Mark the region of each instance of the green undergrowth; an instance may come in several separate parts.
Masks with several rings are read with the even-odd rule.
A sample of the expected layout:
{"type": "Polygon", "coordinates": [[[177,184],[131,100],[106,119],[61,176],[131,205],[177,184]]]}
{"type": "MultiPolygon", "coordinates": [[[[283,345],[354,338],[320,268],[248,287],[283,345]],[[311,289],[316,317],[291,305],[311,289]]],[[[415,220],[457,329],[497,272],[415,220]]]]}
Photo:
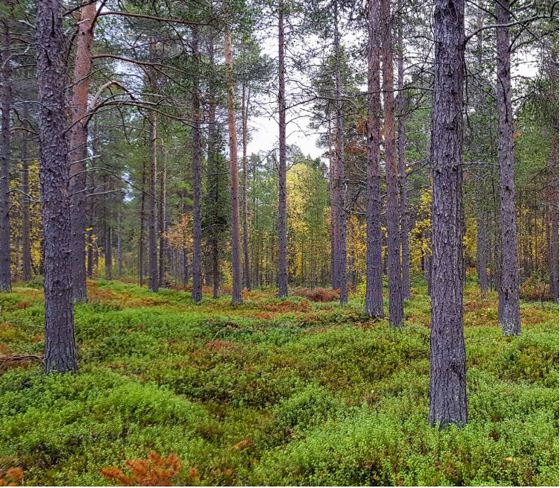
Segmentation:
{"type": "MultiPolygon", "coordinates": [[[[522,303],[523,336],[504,338],[497,325],[497,296],[480,297],[473,283],[468,284],[465,295],[465,319],[468,362],[469,423],[465,428],[433,429],[426,425],[429,387],[429,335],[430,305],[424,282],[417,282],[405,309],[406,327],[392,331],[385,320],[373,321],[363,316],[361,299],[355,295],[346,308],[334,303],[314,303],[296,296],[282,301],[266,290],[248,293],[242,306],[231,307],[228,296],[194,305],[186,291],[163,290],[156,295],[129,283],[97,281],[89,283],[90,303],[75,306],[76,334],[80,351],[80,374],[45,376],[36,363],[0,370],[0,473],[11,467],[23,467],[25,484],[60,485],[110,485],[99,473],[103,467],[123,467],[126,459],[145,458],[149,451],[178,455],[184,468],[174,482],[203,484],[355,485],[558,485],[558,309],[553,303],[527,302],[522,303]],[[189,475],[190,467],[198,471],[196,478],[189,475]]],[[[16,287],[12,293],[0,295],[0,356],[43,353],[43,310],[41,290],[36,287],[16,287]]]]}

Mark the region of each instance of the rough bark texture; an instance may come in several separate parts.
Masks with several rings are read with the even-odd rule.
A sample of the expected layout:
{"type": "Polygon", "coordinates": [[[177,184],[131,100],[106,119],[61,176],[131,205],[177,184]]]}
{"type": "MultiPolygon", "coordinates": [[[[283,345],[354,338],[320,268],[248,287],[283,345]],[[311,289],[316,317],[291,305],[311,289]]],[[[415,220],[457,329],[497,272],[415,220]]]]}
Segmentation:
{"type": "MultiPolygon", "coordinates": [[[[549,163],[548,204],[549,231],[550,235],[548,250],[549,256],[548,260],[550,276],[550,296],[555,302],[559,302],[559,171],[558,148],[559,116],[558,111],[553,111],[552,126],[552,145],[549,163]]],[[[547,69],[547,73],[551,81],[550,94],[551,97],[556,97],[558,92],[559,73],[558,54],[558,47],[551,43],[551,49],[548,54],[546,63],[547,69]]]]}
{"type": "MultiPolygon", "coordinates": [[[[558,159],[558,140],[555,134],[553,138],[553,145],[549,162],[550,180],[550,208],[549,212],[550,226],[549,257],[550,279],[550,293],[553,300],[558,302],[559,298],[559,209],[558,204],[559,200],[558,159]]],[[[558,132],[558,120],[556,119],[556,135],[558,132]]]]}
{"type": "Polygon", "coordinates": [[[74,331],[70,250],[70,230],[68,180],[68,146],[66,138],[67,119],[65,91],[66,86],[65,43],[62,22],[63,7],[61,0],[39,0],[37,12],[37,62],[38,96],[40,109],[39,120],[39,133],[41,153],[40,181],[41,185],[42,215],[44,238],[44,269],[45,315],[45,356],[44,360],[46,372],[69,372],[77,370],[77,355],[74,331]]]}
{"type": "Polygon", "coordinates": [[[141,191],[140,214],[139,246],[138,262],[139,284],[142,286],[144,283],[144,268],[145,238],[145,194],[146,166],[145,160],[143,162],[142,170],[141,191]]]}
{"type": "Polygon", "coordinates": [[[331,279],[332,287],[335,290],[339,288],[338,280],[339,276],[338,272],[337,249],[337,229],[336,225],[337,219],[335,212],[334,184],[333,186],[335,167],[335,151],[333,148],[333,140],[334,142],[330,113],[329,111],[328,118],[328,139],[329,149],[328,153],[329,161],[329,194],[330,206],[329,210],[330,216],[330,249],[331,253],[330,260],[331,279]]]}
{"type": "MultiPolygon", "coordinates": [[[[399,184],[400,210],[400,226],[402,282],[402,298],[407,300],[410,296],[410,261],[409,238],[408,188],[405,153],[406,147],[406,131],[405,127],[406,107],[406,99],[404,89],[404,45],[402,35],[402,29],[403,19],[399,18],[398,22],[397,37],[397,41],[399,52],[397,63],[397,82],[398,94],[397,98],[398,116],[398,123],[397,127],[398,139],[398,169],[399,175],[398,180],[399,184]]],[[[400,1],[398,5],[400,11],[402,6],[400,1]]]]}
{"type": "Polygon", "coordinates": [[[279,89],[278,93],[279,113],[279,171],[278,218],[278,235],[279,239],[278,272],[278,293],[279,297],[286,297],[288,292],[287,251],[287,219],[286,196],[286,111],[285,88],[285,50],[284,27],[284,1],[280,0],[279,4],[278,19],[278,42],[279,64],[279,89]]]}
{"type": "Polygon", "coordinates": [[[393,48],[391,16],[389,0],[380,0],[380,6],[382,29],[382,43],[383,89],[384,111],[384,125],[387,195],[387,247],[388,251],[387,262],[387,269],[389,289],[389,321],[392,326],[397,327],[403,325],[403,309],[401,263],[401,249],[398,186],[398,170],[395,135],[394,118],[393,48]]]}
{"type": "Polygon", "coordinates": [[[120,206],[119,205],[117,220],[117,277],[120,279],[122,276],[123,271],[122,238],[122,215],[120,206]]]}
{"type": "Polygon", "coordinates": [[[227,67],[227,95],[228,117],[230,169],[231,227],[232,276],[232,302],[234,305],[242,303],[242,290],[240,266],[240,237],[239,214],[238,187],[237,133],[234,101],[235,91],[235,82],[233,76],[233,59],[231,35],[229,24],[226,27],[224,35],[224,43],[225,59],[227,67]]]}
{"type": "Polygon", "coordinates": [[[375,0],[368,0],[368,7],[368,116],[368,142],[367,149],[368,153],[367,176],[367,240],[365,313],[371,317],[383,317],[383,277],[382,254],[381,207],[381,178],[379,165],[380,143],[381,138],[380,129],[381,106],[380,99],[380,33],[379,2],[375,0]]]}
{"type": "Polygon", "coordinates": [[[463,327],[462,224],[462,166],[464,62],[464,0],[437,0],[434,13],[435,27],[435,72],[431,143],[432,185],[433,194],[432,213],[432,283],[431,287],[432,305],[430,371],[430,395],[429,424],[440,426],[451,424],[463,425],[467,423],[466,358],[463,327]]]}
{"type": "Polygon", "coordinates": [[[167,172],[165,162],[163,159],[161,166],[160,177],[159,204],[158,207],[159,214],[158,215],[159,241],[159,272],[158,270],[159,285],[161,288],[165,286],[167,262],[167,244],[166,240],[167,222],[166,207],[167,209],[167,172]]]}
{"type": "MultiPolygon", "coordinates": [[[[193,108],[192,151],[193,173],[193,249],[192,272],[193,276],[192,291],[192,298],[195,302],[199,302],[202,298],[202,255],[201,251],[202,229],[201,196],[201,116],[199,92],[198,79],[198,73],[195,72],[193,87],[192,102],[193,108]]],[[[192,42],[193,56],[198,70],[198,66],[200,54],[199,49],[199,30],[197,26],[192,27],[192,42]]]]}
{"type": "Polygon", "coordinates": [[[149,280],[148,285],[150,290],[154,292],[158,292],[159,286],[158,259],[157,230],[157,200],[156,196],[157,186],[157,137],[156,116],[153,112],[149,114],[149,135],[150,157],[149,179],[148,200],[148,268],[149,280]]]}
{"type": "Polygon", "coordinates": [[[105,238],[104,250],[105,272],[105,280],[112,280],[112,266],[113,262],[112,251],[113,244],[112,233],[113,235],[112,228],[110,225],[105,224],[104,236],[105,238]]]}
{"type": "MultiPolygon", "coordinates": [[[[502,261],[500,283],[498,291],[499,299],[498,315],[500,324],[505,335],[521,335],[521,325],[519,305],[519,288],[518,245],[515,200],[513,126],[513,117],[511,99],[511,92],[510,39],[508,27],[496,28],[497,44],[497,85],[496,89],[499,125],[499,136],[498,155],[500,170],[500,218],[502,251],[501,255],[502,261]]],[[[502,0],[496,3],[497,23],[504,25],[509,23],[511,18],[509,0],[502,0]]]]}
{"type": "Polygon", "coordinates": [[[11,38],[8,20],[6,19],[0,24],[2,43],[0,53],[0,67],[2,79],[2,86],[0,103],[2,111],[0,135],[0,250],[0,292],[11,292],[10,245],[10,202],[9,179],[11,138],[10,131],[10,119],[12,100],[11,64],[10,59],[11,38]]]}
{"type": "MultiPolygon", "coordinates": [[[[25,282],[29,281],[32,276],[31,241],[30,240],[30,216],[29,175],[28,142],[27,139],[28,135],[24,132],[21,138],[22,181],[21,185],[22,195],[21,199],[22,213],[22,277],[25,282]]],[[[28,105],[24,103],[23,110],[23,121],[26,126],[29,117],[28,110],[28,105]]]]}
{"type": "Polygon", "coordinates": [[[85,190],[86,186],[87,130],[87,110],[89,87],[90,83],[89,79],[92,63],[92,57],[91,52],[94,34],[94,21],[96,14],[96,1],[82,6],[76,41],[76,47],[71,108],[71,117],[72,123],[69,139],[69,157],[70,161],[69,176],[70,201],[72,278],[73,282],[73,297],[75,302],[87,302],[86,272],[85,263],[85,231],[87,223],[85,190]]]}
{"type": "Polygon", "coordinates": [[[482,295],[485,296],[488,290],[489,286],[488,274],[487,270],[488,264],[488,255],[489,247],[487,231],[487,227],[486,214],[479,210],[477,217],[477,230],[476,253],[476,266],[479,289],[482,295]]]}
{"type": "Polygon", "coordinates": [[[242,189],[243,198],[242,213],[243,241],[243,278],[244,284],[247,290],[251,290],[250,262],[249,257],[249,237],[248,214],[248,160],[247,156],[248,134],[248,119],[250,95],[250,88],[244,84],[242,91],[243,92],[242,101],[242,166],[243,170],[242,189]]]}
{"type": "MultiPolygon", "coordinates": [[[[217,137],[216,114],[216,107],[215,84],[212,78],[208,87],[208,140],[207,165],[209,177],[207,186],[212,188],[214,205],[217,205],[219,191],[217,181],[219,177],[217,163],[217,137]],[[211,186],[209,182],[214,179],[216,179],[211,186]]],[[[212,232],[210,240],[210,255],[211,265],[213,298],[218,298],[220,293],[219,242],[215,232],[212,232]]],[[[210,67],[214,67],[214,39],[210,38],[208,42],[208,55],[210,67]]]]}
{"type": "Polygon", "coordinates": [[[335,170],[333,176],[333,202],[335,218],[335,253],[337,281],[338,287],[340,291],[340,304],[346,304],[348,300],[347,283],[347,254],[346,231],[345,194],[345,166],[344,143],[344,127],[341,74],[341,62],[340,58],[341,52],[339,27],[338,24],[338,0],[334,0],[334,39],[335,61],[335,87],[336,109],[336,138],[335,161],[335,170]]]}

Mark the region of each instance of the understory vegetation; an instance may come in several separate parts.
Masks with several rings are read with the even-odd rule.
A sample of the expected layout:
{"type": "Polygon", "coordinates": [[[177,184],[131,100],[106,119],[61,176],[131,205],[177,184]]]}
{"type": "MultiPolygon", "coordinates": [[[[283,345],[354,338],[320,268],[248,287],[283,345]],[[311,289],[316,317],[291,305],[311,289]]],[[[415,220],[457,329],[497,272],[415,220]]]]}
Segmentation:
{"type": "MultiPolygon", "coordinates": [[[[279,301],[272,291],[246,292],[243,305],[232,307],[228,296],[194,305],[188,292],[164,289],[157,296],[134,284],[100,281],[88,283],[90,303],[75,306],[76,333],[80,354],[80,373],[44,375],[38,361],[0,362],[0,472],[22,468],[24,484],[105,485],[118,482],[102,474],[125,468],[127,459],[146,459],[150,452],[173,457],[172,484],[374,485],[558,485],[558,305],[548,302],[521,302],[523,336],[505,338],[497,322],[496,294],[481,298],[474,282],[468,281],[465,293],[465,329],[468,360],[469,423],[466,427],[439,430],[428,427],[430,304],[424,281],[417,281],[405,308],[406,324],[402,329],[390,328],[385,320],[374,321],[363,316],[359,290],[347,306],[295,296],[279,301]]],[[[0,296],[0,353],[1,357],[42,355],[44,318],[41,286],[28,286],[0,296]]]]}

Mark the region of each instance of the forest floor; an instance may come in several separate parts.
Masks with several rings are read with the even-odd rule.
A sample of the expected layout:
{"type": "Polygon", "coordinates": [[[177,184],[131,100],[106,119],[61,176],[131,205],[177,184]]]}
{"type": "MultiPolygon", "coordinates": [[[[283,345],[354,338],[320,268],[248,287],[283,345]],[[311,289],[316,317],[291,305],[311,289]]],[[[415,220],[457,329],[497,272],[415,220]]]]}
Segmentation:
{"type": "MultiPolygon", "coordinates": [[[[497,324],[497,296],[493,293],[481,300],[475,284],[469,281],[465,294],[465,319],[468,360],[469,422],[465,428],[433,429],[427,426],[429,375],[429,300],[423,282],[417,282],[406,306],[406,327],[392,331],[385,320],[372,321],[363,316],[361,297],[352,298],[347,308],[333,303],[316,303],[297,296],[280,302],[268,291],[247,292],[244,305],[233,308],[226,297],[194,305],[186,291],[163,290],[156,295],[130,283],[97,281],[89,283],[90,303],[76,306],[76,333],[80,351],[80,374],[45,376],[37,362],[0,365],[0,477],[9,468],[23,468],[24,484],[61,485],[99,485],[119,483],[119,470],[100,472],[107,467],[125,468],[126,460],[146,458],[151,450],[166,456],[174,452],[183,467],[172,480],[173,484],[378,485],[558,485],[558,306],[548,302],[522,302],[523,336],[504,338],[497,324]]],[[[40,288],[16,287],[12,293],[0,295],[0,356],[43,353],[43,308],[40,288]]],[[[135,463],[132,473],[141,479],[143,467],[135,463]]]]}

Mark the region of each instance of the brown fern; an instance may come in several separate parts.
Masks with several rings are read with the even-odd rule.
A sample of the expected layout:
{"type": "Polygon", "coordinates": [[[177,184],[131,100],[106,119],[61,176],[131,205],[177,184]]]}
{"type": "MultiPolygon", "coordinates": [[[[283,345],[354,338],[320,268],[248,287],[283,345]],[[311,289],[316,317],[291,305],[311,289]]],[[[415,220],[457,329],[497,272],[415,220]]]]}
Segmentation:
{"type": "MultiPolygon", "coordinates": [[[[173,481],[182,468],[182,464],[176,454],[170,454],[166,458],[153,451],[148,454],[147,459],[137,459],[127,460],[125,471],[115,467],[102,468],[101,474],[109,480],[116,482],[116,484],[127,486],[169,486],[173,485],[173,481]]],[[[195,468],[191,468],[188,474],[192,481],[198,478],[198,472],[195,468]]]]}

